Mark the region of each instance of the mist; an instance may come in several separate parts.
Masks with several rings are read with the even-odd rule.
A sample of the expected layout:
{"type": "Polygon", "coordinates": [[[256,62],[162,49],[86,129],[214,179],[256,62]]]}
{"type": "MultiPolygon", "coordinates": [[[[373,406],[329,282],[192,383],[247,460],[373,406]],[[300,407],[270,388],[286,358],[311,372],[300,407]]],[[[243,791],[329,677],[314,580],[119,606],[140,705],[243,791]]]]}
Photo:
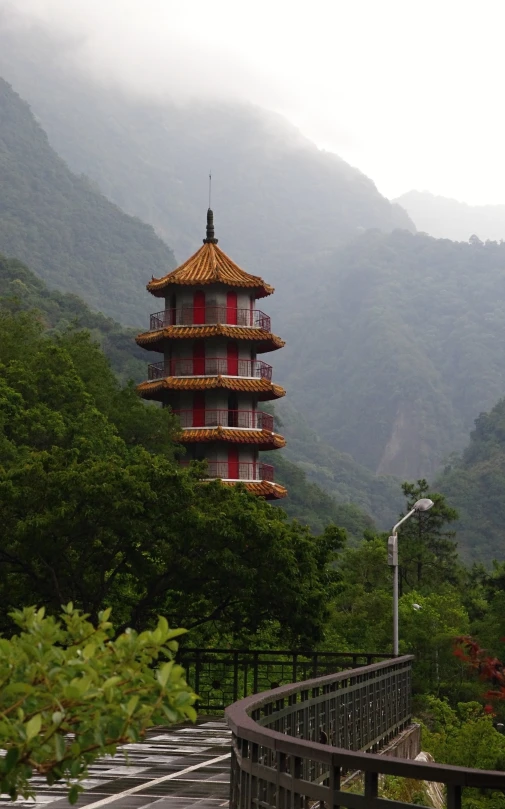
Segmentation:
{"type": "Polygon", "coordinates": [[[160,103],[167,97],[179,102],[217,99],[253,103],[284,116],[320,147],[335,152],[373,179],[382,193],[391,198],[415,187],[475,204],[505,203],[505,166],[501,157],[505,128],[501,113],[502,34],[505,9],[494,0],[484,0],[477,9],[472,2],[386,0],[378,5],[375,0],[294,2],[261,0],[249,6],[229,0],[172,2],[157,0],[0,0],[1,25],[39,26],[60,40],[54,56],[63,70],[71,64],[100,82],[160,103]]]}

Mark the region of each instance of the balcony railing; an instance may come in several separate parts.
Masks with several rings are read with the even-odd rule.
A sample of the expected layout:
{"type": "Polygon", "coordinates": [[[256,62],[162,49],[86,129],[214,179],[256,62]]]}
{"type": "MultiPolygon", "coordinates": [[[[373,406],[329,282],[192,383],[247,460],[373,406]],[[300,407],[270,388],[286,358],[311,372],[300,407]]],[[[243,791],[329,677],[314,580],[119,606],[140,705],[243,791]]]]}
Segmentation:
{"type": "Polygon", "coordinates": [[[161,329],[167,326],[187,326],[224,324],[234,326],[258,328],[270,333],[271,327],[271,318],[259,310],[242,308],[232,310],[225,305],[209,305],[202,307],[184,306],[180,308],[170,309],[155,313],[150,316],[150,331],[161,329]]]}
{"type": "Polygon", "coordinates": [[[211,409],[200,410],[198,409],[186,410],[174,410],[174,413],[179,417],[182,428],[194,428],[217,427],[263,430],[267,430],[273,432],[274,423],[273,416],[262,411],[211,409]]]}
{"type": "Polygon", "coordinates": [[[218,375],[254,378],[264,378],[271,381],[272,375],[272,366],[260,360],[241,359],[222,357],[214,358],[206,357],[201,359],[197,358],[173,359],[151,364],[148,367],[148,379],[153,380],[173,376],[181,377],[204,376],[214,376],[218,375]]]}
{"type": "MultiPolygon", "coordinates": [[[[207,478],[217,478],[225,480],[257,481],[264,480],[274,482],[274,467],[268,464],[258,462],[254,463],[244,462],[212,461],[208,459],[207,464],[208,467],[207,478]]],[[[180,466],[188,466],[191,461],[181,461],[180,466]]]]}

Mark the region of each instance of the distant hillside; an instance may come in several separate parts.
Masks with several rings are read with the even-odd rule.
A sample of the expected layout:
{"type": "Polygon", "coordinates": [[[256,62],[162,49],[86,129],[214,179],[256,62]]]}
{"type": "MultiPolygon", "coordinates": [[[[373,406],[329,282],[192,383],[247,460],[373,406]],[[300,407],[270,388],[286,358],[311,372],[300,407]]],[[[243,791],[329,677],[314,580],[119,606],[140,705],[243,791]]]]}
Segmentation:
{"type": "MultiPolygon", "coordinates": [[[[151,223],[183,261],[198,247],[203,236],[209,168],[213,173],[213,206],[216,212],[217,232],[225,250],[248,270],[264,275],[275,284],[284,278],[290,284],[294,273],[304,269],[308,259],[325,255],[363,229],[374,228],[390,231],[395,228],[415,229],[406,213],[379,194],[371,180],[334,154],[320,151],[282,117],[248,105],[198,102],[177,105],[168,101],[161,106],[123,95],[119,90],[101,88],[78,72],[66,56],[65,44],[55,42],[33,29],[16,33],[5,26],[0,33],[0,71],[29,102],[49,136],[51,144],[76,172],[85,174],[120,208],[151,223]]],[[[144,268],[144,279],[150,276],[150,266],[144,268]]]]}
{"type": "Polygon", "coordinates": [[[19,310],[33,310],[49,331],[64,331],[69,328],[78,328],[87,329],[101,346],[110,361],[115,372],[123,383],[131,379],[138,381],[144,378],[146,370],[146,361],[145,352],[135,344],[134,339],[137,330],[123,327],[113,320],[98,312],[93,312],[78,296],[49,289],[47,285],[30,271],[28,267],[16,259],[9,259],[0,254],[0,309],[19,310]]]}
{"type": "MultiPolygon", "coordinates": [[[[153,359],[134,343],[135,330],[122,327],[115,321],[91,310],[81,299],[74,295],[51,290],[22,263],[15,259],[8,259],[0,255],[0,311],[34,310],[34,317],[40,318],[49,331],[63,331],[68,328],[83,328],[89,330],[110,361],[112,367],[123,383],[131,379],[137,383],[145,378],[147,363],[153,359]]],[[[289,487],[289,498],[280,504],[290,516],[310,525],[313,530],[322,531],[329,522],[334,522],[347,529],[351,537],[359,538],[365,529],[373,526],[372,519],[366,514],[374,513],[370,506],[373,501],[368,490],[370,486],[366,470],[362,470],[361,478],[356,485],[356,494],[359,504],[363,509],[348,503],[347,492],[337,485],[333,487],[336,499],[332,496],[331,487],[326,486],[326,491],[315,483],[308,481],[304,470],[286,458],[283,453],[272,453],[276,471],[276,480],[289,487]],[[365,490],[360,491],[360,484],[365,490]]]]}
{"type": "Polygon", "coordinates": [[[8,255],[14,255],[29,264],[38,275],[54,287],[81,295],[91,306],[128,324],[143,325],[152,305],[145,290],[145,284],[153,274],[159,275],[175,266],[172,252],[155,234],[151,227],[124,213],[91,186],[88,181],[73,174],[48,144],[46,136],[27,106],[4,80],[0,80],[0,251],[8,255]]]}
{"type": "Polygon", "coordinates": [[[394,200],[397,204],[401,205],[408,213],[419,231],[425,232],[436,238],[446,238],[458,241],[467,241],[474,234],[482,240],[505,240],[505,205],[471,205],[441,196],[437,196],[427,192],[411,191],[394,200]]]}
{"type": "MultiPolygon", "coordinates": [[[[287,387],[290,401],[324,442],[377,473],[394,475],[404,480],[433,476],[448,455],[463,448],[475,417],[505,393],[505,353],[502,346],[505,329],[505,244],[458,243],[400,231],[388,235],[370,231],[307,272],[311,283],[302,300],[285,314],[282,333],[288,345],[275,356],[277,378],[287,387]]],[[[298,457],[306,457],[307,441],[298,457]]]]}
{"type": "MultiPolygon", "coordinates": [[[[295,464],[306,473],[308,480],[315,483],[325,491],[333,495],[342,507],[351,504],[372,516],[379,529],[386,530],[392,526],[404,505],[404,500],[401,490],[401,481],[397,478],[384,475],[376,475],[366,467],[358,463],[348,454],[338,451],[311,427],[312,419],[307,416],[303,417],[293,406],[291,395],[275,404],[275,412],[279,420],[279,431],[287,438],[287,446],[281,455],[295,464]]],[[[272,452],[272,463],[276,463],[276,454],[272,452]]],[[[342,516],[339,524],[344,525],[342,516]]]]}
{"type": "Polygon", "coordinates": [[[456,527],[459,552],[466,561],[488,564],[494,559],[503,560],[505,543],[505,399],[501,399],[489,413],[482,413],[475,422],[475,430],[471,433],[470,442],[460,458],[453,459],[436,481],[436,489],[447,495],[449,502],[459,511],[460,519],[456,527]]]}

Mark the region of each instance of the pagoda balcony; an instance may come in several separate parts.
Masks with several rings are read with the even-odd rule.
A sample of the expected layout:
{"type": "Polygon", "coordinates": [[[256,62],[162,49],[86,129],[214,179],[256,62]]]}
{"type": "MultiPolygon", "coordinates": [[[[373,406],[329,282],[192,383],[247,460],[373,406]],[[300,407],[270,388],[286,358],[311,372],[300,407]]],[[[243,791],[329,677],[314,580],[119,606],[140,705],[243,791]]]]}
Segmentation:
{"type": "Polygon", "coordinates": [[[174,414],[178,416],[183,429],[189,429],[198,428],[202,429],[218,427],[256,430],[266,430],[273,433],[274,420],[272,415],[261,411],[214,409],[195,409],[173,410],[174,414]]]}
{"type": "Polygon", "coordinates": [[[272,377],[272,366],[261,360],[253,360],[222,357],[214,358],[207,357],[203,358],[188,358],[167,360],[148,365],[148,380],[154,380],[169,377],[222,376],[228,376],[250,378],[264,378],[271,381],[272,377]]]}
{"type": "MultiPolygon", "coordinates": [[[[245,481],[260,481],[265,480],[270,482],[274,482],[274,467],[268,464],[259,462],[254,463],[246,462],[239,462],[217,461],[207,460],[207,465],[208,469],[207,478],[216,478],[224,480],[245,481]]],[[[181,461],[180,466],[187,467],[191,462],[189,461],[181,461]]]]}
{"type": "Polygon", "coordinates": [[[204,307],[185,306],[175,309],[168,309],[150,315],[150,331],[155,331],[171,326],[224,325],[255,328],[271,332],[271,318],[259,310],[246,308],[230,308],[225,305],[208,305],[204,307]]]}

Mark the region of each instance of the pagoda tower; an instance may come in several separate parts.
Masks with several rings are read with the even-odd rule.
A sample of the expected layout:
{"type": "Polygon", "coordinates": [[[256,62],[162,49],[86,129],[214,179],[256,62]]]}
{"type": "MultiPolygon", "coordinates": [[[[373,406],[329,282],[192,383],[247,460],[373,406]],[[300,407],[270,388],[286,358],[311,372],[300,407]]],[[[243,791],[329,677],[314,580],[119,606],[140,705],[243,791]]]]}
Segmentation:
{"type": "Polygon", "coordinates": [[[137,336],[136,341],[143,348],[163,354],[163,361],[148,365],[148,379],[138,386],[142,398],[158,400],[180,417],[181,431],[180,441],[186,448],[185,464],[192,460],[207,460],[209,478],[218,478],[230,486],[241,481],[251,493],[270,499],[283,498],[287,493],[285,488],[275,483],[273,467],[260,461],[258,452],[285,447],[285,439],[274,431],[273,416],[258,409],[258,403],[277,399],[285,395],[284,389],[272,382],[272,367],[257,356],[281,348],[285,343],[271,331],[271,318],[254,307],[256,300],[272,294],[275,290],[259,277],[248,274],[236,265],[218,246],[214,233],[213,212],[208,209],[206,237],[201,248],[181,266],[159,279],[152,279],[146,286],[150,293],[165,300],[165,309],[150,316],[150,330],[137,336]]]}

